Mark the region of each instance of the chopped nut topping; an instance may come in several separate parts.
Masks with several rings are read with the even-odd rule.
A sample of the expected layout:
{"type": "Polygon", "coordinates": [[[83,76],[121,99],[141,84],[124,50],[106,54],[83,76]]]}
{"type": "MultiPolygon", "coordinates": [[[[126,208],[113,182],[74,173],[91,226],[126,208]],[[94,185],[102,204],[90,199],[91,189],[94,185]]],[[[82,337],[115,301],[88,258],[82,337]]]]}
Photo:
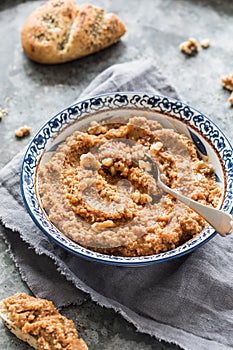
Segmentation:
{"type": "Polygon", "coordinates": [[[156,153],[159,151],[163,148],[163,143],[159,141],[157,142],[152,144],[150,148],[150,151],[153,153],[151,154],[156,153]]]}
{"type": "Polygon", "coordinates": [[[24,126],[22,127],[21,127],[15,131],[15,136],[19,138],[23,138],[24,137],[30,133],[30,127],[24,126]]]}
{"type": "Polygon", "coordinates": [[[111,158],[106,158],[102,160],[102,164],[107,167],[109,167],[113,165],[113,159],[111,158]]]}
{"type": "Polygon", "coordinates": [[[151,171],[151,164],[148,162],[142,161],[144,160],[139,160],[138,164],[139,162],[139,168],[143,169],[149,172],[151,171]]]}
{"type": "Polygon", "coordinates": [[[115,226],[114,222],[111,220],[105,220],[107,221],[99,222],[94,222],[96,223],[92,224],[92,228],[95,230],[103,230],[107,228],[110,228],[115,226]]]}
{"type": "Polygon", "coordinates": [[[152,197],[149,195],[145,193],[143,194],[141,194],[140,204],[144,204],[148,202],[149,203],[153,202],[152,201],[152,197]]]}
{"type": "Polygon", "coordinates": [[[146,204],[148,202],[152,202],[152,197],[147,194],[146,193],[142,194],[137,190],[132,194],[132,199],[135,203],[140,204],[146,204]]]}
{"type": "Polygon", "coordinates": [[[85,343],[82,339],[78,338],[78,334],[73,321],[68,319],[60,314],[53,304],[53,303],[45,299],[37,298],[32,297],[24,293],[18,293],[2,301],[5,309],[8,313],[8,317],[15,327],[16,327],[20,330],[22,334],[26,335],[35,339],[38,345],[38,349],[45,350],[60,350],[58,349],[71,350],[76,349],[83,350],[87,350],[87,347],[85,343]]]}
{"type": "Polygon", "coordinates": [[[135,203],[139,203],[141,196],[140,191],[136,190],[137,191],[133,192],[132,197],[132,199],[135,203]]]}
{"type": "Polygon", "coordinates": [[[197,42],[194,38],[190,38],[189,40],[180,44],[180,50],[186,54],[188,55],[192,55],[198,52],[199,50],[199,46],[197,42]]]}
{"type": "Polygon", "coordinates": [[[88,133],[91,135],[97,135],[106,133],[108,129],[107,127],[102,125],[95,121],[92,121],[90,124],[90,126],[88,130],[88,133]]]}
{"type": "Polygon", "coordinates": [[[113,176],[116,175],[116,170],[114,166],[111,166],[110,170],[111,172],[112,177],[113,176]]]}
{"type": "Polygon", "coordinates": [[[206,49],[207,48],[210,46],[210,40],[208,39],[203,39],[201,42],[201,44],[202,48],[206,49]]]}
{"type": "Polygon", "coordinates": [[[84,167],[85,168],[90,168],[94,170],[98,170],[101,166],[101,165],[98,160],[97,161],[93,154],[89,153],[85,153],[87,154],[82,154],[80,158],[80,166],[84,167]]]}

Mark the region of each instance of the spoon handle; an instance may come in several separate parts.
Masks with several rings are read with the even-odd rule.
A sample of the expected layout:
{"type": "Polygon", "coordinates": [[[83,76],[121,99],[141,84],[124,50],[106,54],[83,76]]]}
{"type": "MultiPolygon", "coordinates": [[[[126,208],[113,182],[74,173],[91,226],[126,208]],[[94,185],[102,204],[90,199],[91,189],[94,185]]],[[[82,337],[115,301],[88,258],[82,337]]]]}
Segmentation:
{"type": "Polygon", "coordinates": [[[233,220],[231,215],[215,208],[209,207],[193,200],[186,197],[165,185],[162,181],[159,180],[158,183],[159,187],[171,195],[185,204],[204,218],[220,235],[225,236],[233,232],[233,220]]]}

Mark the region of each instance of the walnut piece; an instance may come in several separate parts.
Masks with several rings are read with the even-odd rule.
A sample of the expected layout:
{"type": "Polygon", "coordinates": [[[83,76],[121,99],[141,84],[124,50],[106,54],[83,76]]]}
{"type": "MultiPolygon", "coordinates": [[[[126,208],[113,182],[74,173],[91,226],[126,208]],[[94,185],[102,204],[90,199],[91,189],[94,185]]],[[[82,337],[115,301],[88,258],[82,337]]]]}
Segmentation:
{"type": "Polygon", "coordinates": [[[26,126],[25,126],[18,128],[15,132],[15,136],[19,138],[23,138],[24,137],[30,133],[30,127],[26,126]]]}
{"type": "Polygon", "coordinates": [[[100,230],[105,230],[106,228],[110,228],[115,226],[114,222],[111,220],[105,220],[107,221],[99,222],[94,222],[96,223],[92,224],[92,228],[95,230],[99,231],[100,230]]]}
{"type": "Polygon", "coordinates": [[[107,167],[109,167],[113,165],[113,159],[111,158],[105,158],[102,160],[102,164],[107,167]]]}
{"type": "Polygon", "coordinates": [[[90,126],[88,130],[88,133],[91,135],[97,135],[106,133],[108,129],[107,128],[107,127],[102,125],[95,121],[92,121],[90,124],[90,126]]]}
{"type": "Polygon", "coordinates": [[[228,100],[229,101],[232,106],[233,104],[233,92],[232,92],[228,100]]]}
{"type": "Polygon", "coordinates": [[[8,109],[4,109],[0,108],[0,121],[1,121],[3,117],[9,114],[9,113],[8,109]]]}
{"type": "Polygon", "coordinates": [[[190,55],[196,54],[199,50],[199,46],[196,40],[197,39],[191,38],[189,38],[189,40],[184,42],[180,44],[180,50],[185,53],[185,54],[190,55]]]}
{"type": "Polygon", "coordinates": [[[210,40],[206,38],[207,39],[203,39],[201,42],[201,44],[202,48],[206,49],[207,48],[210,46],[210,40]]]}
{"type": "Polygon", "coordinates": [[[233,73],[230,74],[232,75],[227,76],[222,78],[222,86],[228,90],[231,91],[231,96],[230,94],[229,101],[232,106],[233,104],[233,73]]]}
{"type": "Polygon", "coordinates": [[[99,162],[92,153],[88,152],[89,153],[83,154],[81,155],[80,160],[80,166],[86,168],[93,169],[91,170],[96,170],[100,169],[101,165],[99,162]]]}
{"type": "Polygon", "coordinates": [[[222,78],[222,83],[223,87],[231,91],[233,91],[233,73],[230,75],[222,78]]]}
{"type": "Polygon", "coordinates": [[[163,143],[159,141],[158,141],[154,143],[153,143],[150,148],[150,152],[153,154],[154,152],[155,154],[159,152],[163,147],[163,143]]]}

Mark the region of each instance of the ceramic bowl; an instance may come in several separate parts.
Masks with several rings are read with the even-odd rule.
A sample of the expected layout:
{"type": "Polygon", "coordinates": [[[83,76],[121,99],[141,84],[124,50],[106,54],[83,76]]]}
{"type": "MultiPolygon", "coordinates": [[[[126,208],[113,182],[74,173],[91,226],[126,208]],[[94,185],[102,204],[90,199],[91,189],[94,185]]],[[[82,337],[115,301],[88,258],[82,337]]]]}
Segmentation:
{"type": "Polygon", "coordinates": [[[205,243],[215,236],[216,232],[213,228],[207,227],[196,237],[175,249],[155,255],[135,257],[125,257],[105,255],[84,248],[63,235],[47,218],[39,203],[36,188],[37,169],[40,162],[49,157],[55,151],[57,146],[76,130],[93,120],[104,120],[120,114],[127,118],[131,116],[142,116],[154,118],[160,122],[166,128],[171,128],[188,136],[195,144],[199,153],[204,157],[208,157],[214,168],[217,180],[224,193],[221,208],[224,212],[232,213],[233,203],[233,149],[231,143],[219,128],[209,118],[190,106],[177,100],[168,97],[146,93],[126,92],[115,92],[92,97],[78,102],[66,108],[54,116],[39,130],[30,143],[26,151],[23,161],[21,175],[21,190],[27,210],[38,227],[54,242],[70,252],[78,256],[99,262],[124,266],[137,266],[167,261],[191,252],[205,243]]]}

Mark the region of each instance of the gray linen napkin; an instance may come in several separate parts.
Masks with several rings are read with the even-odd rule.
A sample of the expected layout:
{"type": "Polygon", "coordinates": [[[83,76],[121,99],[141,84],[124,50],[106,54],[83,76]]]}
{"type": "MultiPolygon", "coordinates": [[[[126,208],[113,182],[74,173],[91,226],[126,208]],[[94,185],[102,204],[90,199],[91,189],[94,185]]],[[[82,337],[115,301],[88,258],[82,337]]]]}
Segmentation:
{"type": "MultiPolygon", "coordinates": [[[[200,349],[225,350],[233,348],[233,298],[232,294],[233,280],[233,235],[226,238],[217,236],[209,242],[191,254],[172,261],[138,268],[131,268],[117,267],[91,262],[75,256],[57,246],[46,237],[34,224],[23,206],[19,186],[19,177],[22,154],[18,154],[5,168],[0,171],[0,196],[1,200],[0,213],[1,222],[0,233],[11,248],[11,255],[19,269],[23,279],[35,295],[53,300],[57,307],[61,307],[71,303],[80,304],[88,295],[100,305],[111,308],[122,314],[125,319],[134,324],[138,331],[147,333],[165,341],[174,343],[185,349],[195,350],[200,349]]],[[[124,91],[128,90],[154,92],[177,97],[177,92],[166,80],[159,71],[156,64],[150,61],[135,61],[110,67],[98,76],[81,95],[89,96],[109,91],[124,91]]]]}

